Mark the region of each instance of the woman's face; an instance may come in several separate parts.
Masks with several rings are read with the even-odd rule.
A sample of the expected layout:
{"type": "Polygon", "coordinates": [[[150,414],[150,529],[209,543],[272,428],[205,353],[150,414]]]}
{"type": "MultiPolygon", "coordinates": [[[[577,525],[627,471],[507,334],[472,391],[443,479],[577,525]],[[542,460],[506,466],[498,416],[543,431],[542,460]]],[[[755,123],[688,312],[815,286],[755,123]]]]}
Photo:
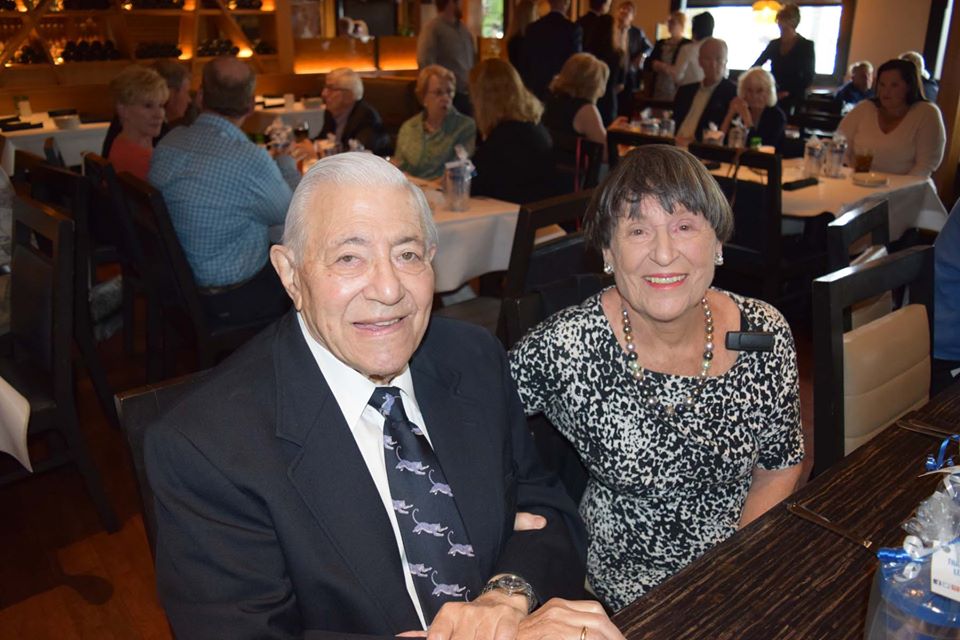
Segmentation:
{"type": "Polygon", "coordinates": [[[165,102],[155,96],[133,101],[133,103],[124,105],[117,105],[118,112],[124,132],[136,137],[146,136],[153,138],[158,136],[164,121],[165,113],[165,102]]]}
{"type": "Polygon", "coordinates": [[[679,319],[689,312],[701,313],[699,304],[714,277],[714,259],[721,245],[706,218],[677,204],[673,215],[664,210],[657,199],[648,197],[640,202],[640,215],[634,220],[623,214],[617,222],[610,245],[603,253],[605,262],[613,266],[618,291],[636,313],[653,321],[666,323],[679,319]]]}
{"type": "Polygon", "coordinates": [[[679,22],[671,17],[672,18],[668,18],[667,25],[668,30],[672,38],[678,38],[682,37],[683,28],[679,22]]]}
{"type": "Polygon", "coordinates": [[[750,78],[744,82],[742,97],[747,103],[751,110],[763,110],[767,105],[768,89],[762,82],[754,78],[750,78]]]}
{"type": "Polygon", "coordinates": [[[877,83],[877,95],[882,107],[888,110],[895,110],[905,106],[909,87],[898,70],[894,69],[888,69],[879,75],[877,83]]]}
{"type": "Polygon", "coordinates": [[[453,84],[440,78],[439,76],[434,75],[428,80],[427,89],[422,100],[429,119],[441,119],[445,118],[450,109],[455,91],[453,84]]]}

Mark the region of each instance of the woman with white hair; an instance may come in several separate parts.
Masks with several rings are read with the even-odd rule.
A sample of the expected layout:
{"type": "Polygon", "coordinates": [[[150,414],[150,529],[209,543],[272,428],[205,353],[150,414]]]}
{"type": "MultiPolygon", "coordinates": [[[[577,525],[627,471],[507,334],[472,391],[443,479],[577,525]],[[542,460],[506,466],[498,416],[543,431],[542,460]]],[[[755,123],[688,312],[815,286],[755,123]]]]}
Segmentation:
{"type": "Polygon", "coordinates": [[[779,147],[784,137],[786,122],[786,114],[777,106],[777,98],[774,77],[767,71],[758,67],[754,67],[739,75],[737,95],[730,103],[726,116],[721,127],[725,135],[738,115],[742,124],[748,130],[747,140],[759,136],[763,145],[779,147]]]}

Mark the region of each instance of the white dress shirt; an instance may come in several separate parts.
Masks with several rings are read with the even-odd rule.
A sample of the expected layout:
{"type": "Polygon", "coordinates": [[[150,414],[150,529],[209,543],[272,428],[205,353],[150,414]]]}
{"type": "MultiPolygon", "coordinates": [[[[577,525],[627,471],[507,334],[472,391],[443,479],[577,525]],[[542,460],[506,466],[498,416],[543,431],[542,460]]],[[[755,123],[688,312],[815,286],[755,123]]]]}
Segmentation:
{"type": "MultiPolygon", "coordinates": [[[[385,466],[385,452],[383,444],[383,430],[385,418],[368,403],[377,385],[361,374],[339,360],[310,334],[299,312],[297,318],[306,342],[338,404],[376,487],[394,533],[406,583],[406,587],[424,630],[427,626],[405,553],[400,530],[393,507],[388,478],[385,466]]],[[[391,381],[390,385],[400,389],[403,406],[409,421],[419,426],[430,442],[430,436],[415,397],[411,372],[408,366],[402,373],[391,381]]]]}
{"type": "Polygon", "coordinates": [[[701,82],[703,78],[703,71],[699,63],[699,51],[704,40],[700,40],[682,45],[677,55],[674,66],[676,73],[675,85],[678,87],[695,82],[701,82]]]}
{"type": "Polygon", "coordinates": [[[700,85],[692,101],[691,106],[684,120],[681,124],[677,132],[678,137],[696,138],[696,128],[711,97],[719,82],[719,81],[709,86],[700,85]]]}

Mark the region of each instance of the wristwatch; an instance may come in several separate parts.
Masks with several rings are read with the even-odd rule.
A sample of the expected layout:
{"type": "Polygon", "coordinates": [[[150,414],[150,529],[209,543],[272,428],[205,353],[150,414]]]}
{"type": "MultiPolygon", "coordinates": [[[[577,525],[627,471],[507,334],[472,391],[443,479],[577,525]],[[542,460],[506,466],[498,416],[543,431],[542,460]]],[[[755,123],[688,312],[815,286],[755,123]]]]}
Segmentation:
{"type": "Polygon", "coordinates": [[[528,606],[527,613],[532,612],[539,602],[532,585],[520,576],[513,574],[505,574],[489,581],[483,588],[480,595],[482,595],[490,591],[495,590],[499,591],[509,596],[516,595],[523,595],[527,598],[528,606]]]}

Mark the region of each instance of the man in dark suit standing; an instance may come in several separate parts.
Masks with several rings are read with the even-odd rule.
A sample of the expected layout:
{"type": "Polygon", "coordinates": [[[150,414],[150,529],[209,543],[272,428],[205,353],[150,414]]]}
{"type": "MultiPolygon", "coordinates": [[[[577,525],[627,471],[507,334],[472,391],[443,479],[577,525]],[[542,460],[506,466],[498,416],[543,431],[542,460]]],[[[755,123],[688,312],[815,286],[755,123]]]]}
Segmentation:
{"type": "Polygon", "coordinates": [[[351,68],[339,68],[331,71],[325,77],[322,95],[326,108],[326,115],[323,126],[317,138],[325,139],[331,133],[335,135],[336,141],[342,145],[343,150],[348,150],[350,140],[356,140],[367,150],[379,155],[386,153],[389,140],[383,129],[381,117],[374,107],[363,100],[364,90],[362,80],[351,68]]]}
{"type": "Polygon", "coordinates": [[[700,47],[699,60],[704,76],[702,82],[687,84],[679,87],[675,98],[674,117],[677,124],[677,144],[686,144],[693,140],[702,141],[702,131],[712,122],[719,128],[723,121],[731,101],[737,94],[737,87],[733,82],[726,78],[727,46],[723,40],[711,37],[705,39],[700,47]]]}
{"type": "Polygon", "coordinates": [[[425,196],[387,161],[362,152],[324,158],[304,177],[288,212],[283,245],[274,246],[270,257],[296,308],[219,366],[176,407],[147,430],[145,456],[157,507],[156,565],[159,594],[177,638],[338,638],[355,634],[386,636],[427,629],[437,638],[549,637],[612,640],[623,638],[596,603],[547,598],[577,595],[583,587],[584,565],[576,507],[538,462],[503,351],[494,337],[480,328],[430,316],[437,234],[425,196]]]}
{"type": "Polygon", "coordinates": [[[577,20],[576,24],[582,28],[584,42],[590,41],[591,32],[596,25],[600,17],[608,14],[613,0],[589,0],[589,10],[577,20]]]}
{"type": "Polygon", "coordinates": [[[571,0],[549,0],[551,11],[546,15],[528,26],[520,54],[520,66],[518,70],[527,88],[543,101],[547,96],[549,84],[569,57],[582,50],[583,36],[581,28],[565,17],[571,0]]]}

